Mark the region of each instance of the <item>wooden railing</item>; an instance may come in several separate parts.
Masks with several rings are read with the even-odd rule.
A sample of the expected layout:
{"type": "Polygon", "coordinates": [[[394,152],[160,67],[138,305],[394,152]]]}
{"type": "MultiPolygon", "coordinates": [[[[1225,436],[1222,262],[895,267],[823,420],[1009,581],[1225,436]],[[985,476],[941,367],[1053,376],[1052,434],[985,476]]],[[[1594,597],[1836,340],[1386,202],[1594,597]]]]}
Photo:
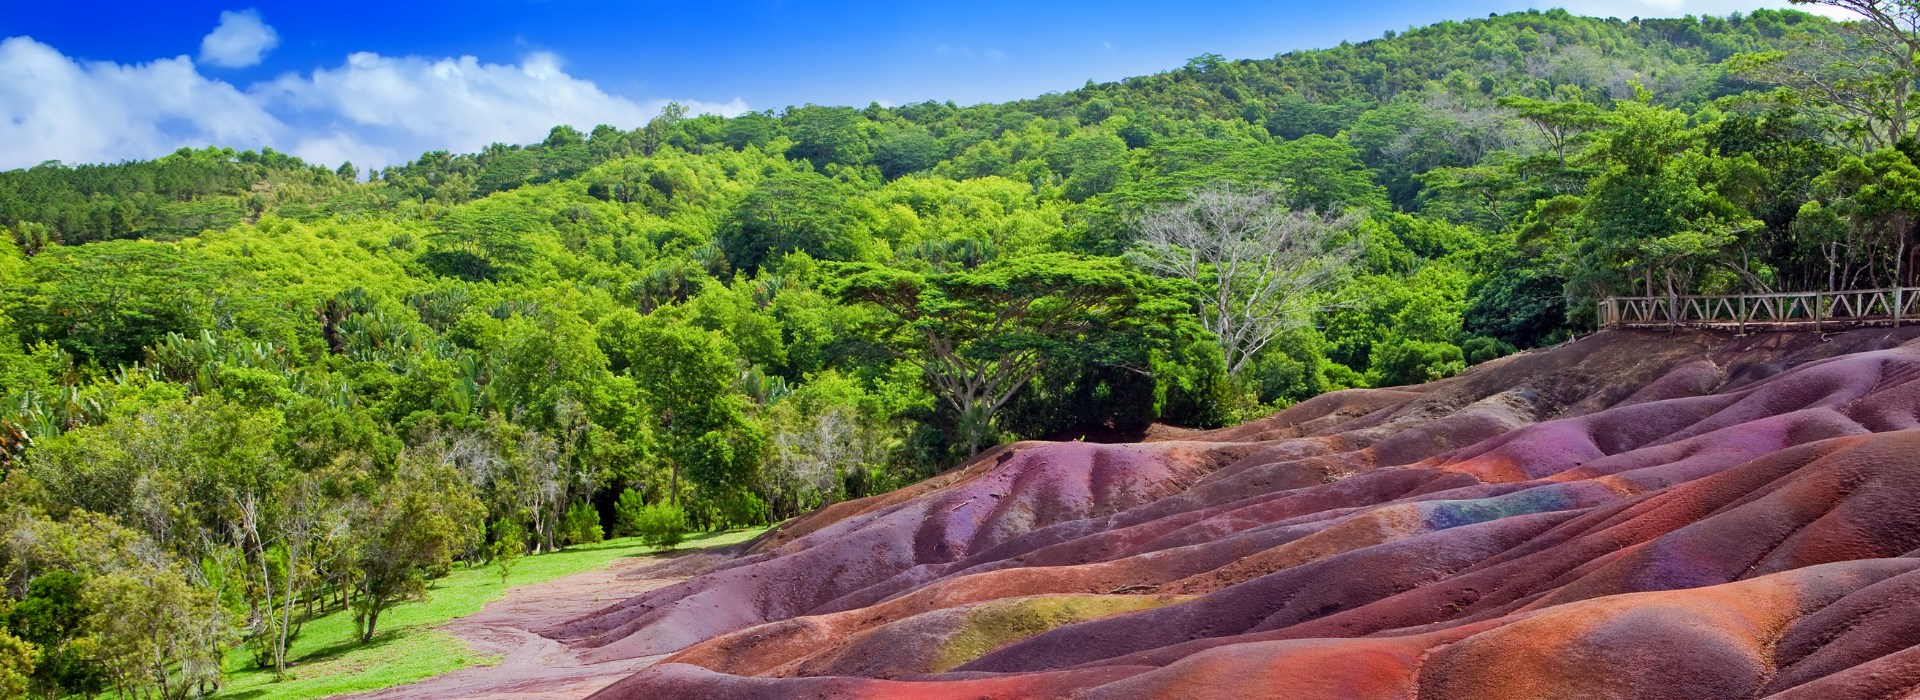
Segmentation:
{"type": "Polygon", "coordinates": [[[1809,328],[1817,331],[1852,327],[1886,325],[1898,326],[1911,321],[1920,309],[1920,287],[1864,290],[1716,296],[1624,297],[1603,299],[1598,305],[1598,320],[1601,328],[1662,328],[1679,326],[1730,329],[1743,333],[1750,329],[1809,328]]]}

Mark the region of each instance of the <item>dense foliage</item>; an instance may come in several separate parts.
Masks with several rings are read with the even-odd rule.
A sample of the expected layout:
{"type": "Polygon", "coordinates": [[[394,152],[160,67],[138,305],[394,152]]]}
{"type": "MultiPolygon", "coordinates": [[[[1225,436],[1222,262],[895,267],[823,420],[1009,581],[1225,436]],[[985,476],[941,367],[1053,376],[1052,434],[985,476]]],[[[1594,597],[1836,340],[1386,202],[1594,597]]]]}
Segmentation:
{"type": "Polygon", "coordinates": [[[1424,382],[1583,330],[1595,299],[1612,294],[1911,284],[1920,179],[1908,126],[1886,124],[1888,88],[1819,96],[1820,49],[1867,55],[1874,30],[1789,11],[1679,20],[1595,20],[1553,11],[1440,24],[1363,43],[1240,62],[1205,55],[1174,71],[1004,104],[792,108],[728,119],[671,109],[636,129],[555,127],[543,143],[434,154],[368,174],[312,167],[282,154],[202,149],[124,165],[45,165],[0,176],[0,528],[0,584],[13,603],[0,617],[0,690],[150,692],[177,698],[217,686],[219,649],[244,642],[261,665],[287,670],[286,646],[308,614],[346,607],[373,640],[382,610],[458,565],[497,564],[504,576],[518,557],[621,534],[672,548],[684,530],[763,523],[928,477],[1000,439],[1133,435],[1152,422],[1214,427],[1335,388],[1424,382]],[[1235,212],[1320,229],[1286,254],[1232,257],[1299,269],[1225,272],[1219,256],[1173,265],[1198,237],[1240,235],[1216,221],[1142,243],[1143,216],[1184,226],[1199,192],[1257,192],[1235,212]],[[1223,345],[1201,312],[1263,319],[1258,334],[1223,345]]]}

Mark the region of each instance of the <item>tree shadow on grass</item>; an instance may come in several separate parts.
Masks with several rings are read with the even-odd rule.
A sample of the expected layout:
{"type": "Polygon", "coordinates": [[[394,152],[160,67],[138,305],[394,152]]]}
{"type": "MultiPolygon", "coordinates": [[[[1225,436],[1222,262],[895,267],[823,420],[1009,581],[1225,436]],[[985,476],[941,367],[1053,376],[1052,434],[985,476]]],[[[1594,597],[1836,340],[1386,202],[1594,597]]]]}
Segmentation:
{"type": "Polygon", "coordinates": [[[750,542],[752,538],[721,546],[699,546],[701,542],[739,533],[741,529],[713,531],[690,535],[681,540],[673,550],[661,550],[634,544],[623,544],[622,547],[637,547],[641,550],[620,555],[621,559],[654,558],[665,560],[677,559],[689,555],[703,553],[720,553],[730,548],[750,542]]]}
{"type": "Polygon", "coordinates": [[[376,650],[400,639],[403,632],[412,632],[416,630],[402,628],[377,631],[371,641],[363,644],[357,637],[324,646],[302,655],[295,659],[294,667],[328,661],[354,651],[365,650],[376,650]]]}
{"type": "Polygon", "coordinates": [[[678,549],[674,550],[648,550],[620,555],[620,559],[650,559],[673,560],[691,554],[698,553],[706,550],[694,549],[678,549]]]}

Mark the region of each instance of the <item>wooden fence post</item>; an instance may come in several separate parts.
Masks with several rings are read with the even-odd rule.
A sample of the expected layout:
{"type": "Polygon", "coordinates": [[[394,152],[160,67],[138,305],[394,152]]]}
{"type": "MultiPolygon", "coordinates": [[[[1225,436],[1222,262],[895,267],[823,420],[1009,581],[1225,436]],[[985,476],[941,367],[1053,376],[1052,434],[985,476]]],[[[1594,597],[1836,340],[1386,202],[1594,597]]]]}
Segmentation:
{"type": "Polygon", "coordinates": [[[1813,315],[1816,332],[1823,332],[1823,318],[1824,312],[1821,293],[1815,292],[1813,295],[1813,315]]]}
{"type": "Polygon", "coordinates": [[[1904,289],[1898,286],[1897,281],[1893,293],[1893,300],[1892,319],[1893,327],[1896,329],[1900,328],[1902,311],[1904,304],[1904,289]]]}

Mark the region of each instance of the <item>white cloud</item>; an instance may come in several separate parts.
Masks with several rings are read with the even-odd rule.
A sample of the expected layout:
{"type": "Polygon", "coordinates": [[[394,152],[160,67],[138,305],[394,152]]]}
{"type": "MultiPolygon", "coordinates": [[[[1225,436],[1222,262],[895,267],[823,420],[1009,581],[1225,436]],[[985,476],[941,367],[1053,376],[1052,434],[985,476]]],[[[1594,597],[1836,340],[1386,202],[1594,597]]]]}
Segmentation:
{"type": "Polygon", "coordinates": [[[1857,15],[1841,9],[1819,5],[1793,5],[1785,0],[1522,0],[1511,5],[1517,9],[1533,8],[1538,9],[1563,8],[1574,14],[1604,17],[1677,17],[1686,15],[1705,16],[1721,16],[1763,8],[1790,8],[1839,19],[1858,19],[1857,15]]]}
{"type": "Polygon", "coordinates": [[[199,60],[210,65],[232,68],[241,68],[259,64],[267,52],[279,45],[279,37],[274,28],[265,24],[257,10],[249,9],[241,11],[222,11],[219,25],[202,39],[199,60]]]}
{"type": "MultiPolygon", "coordinates": [[[[363,169],[400,163],[428,150],[474,151],[492,142],[527,143],[543,139],[552,126],[564,123],[586,130],[602,122],[631,130],[657,115],[666,100],[639,103],[604,91],[592,82],[566,74],[557,55],[532,53],[517,64],[482,63],[472,56],[436,59],[355,53],[339,66],[284,76],[243,89],[201,73],[186,55],[139,64],[78,61],[25,36],[0,41],[0,169],[30,167],[44,161],[106,162],[157,157],[183,146],[273,147],[328,166],[350,159],[363,169]]],[[[727,103],[680,100],[690,112],[736,115],[749,110],[738,97],[727,103]]]]}
{"type": "Polygon", "coordinates": [[[632,128],[654,116],[633,102],[605,93],[592,83],[568,76],[552,54],[534,53],[517,65],[482,63],[472,56],[432,60],[416,57],[389,57],[363,52],[350,55],[341,67],[315,70],[308,76],[288,75],[253,89],[255,95],[276,106],[331,115],[362,130],[389,137],[434,137],[443,147],[458,151],[473,151],[495,142],[525,142],[543,137],[550,127],[564,123],[589,128],[601,122],[632,128]]]}
{"type": "Polygon", "coordinates": [[[227,83],[202,76],[185,56],[132,65],[103,62],[78,62],[29,37],[0,39],[0,145],[0,168],[28,167],[47,160],[100,162],[159,156],[183,146],[217,144],[248,148],[270,144],[283,125],[248,96],[227,83]]]}
{"type": "Polygon", "coordinates": [[[405,162],[419,155],[424,149],[408,153],[401,153],[389,148],[368,144],[352,133],[337,130],[330,133],[314,135],[302,138],[287,151],[308,162],[324,164],[335,167],[344,162],[352,162],[359,168],[378,167],[405,162]]]}
{"type": "MultiPolygon", "coordinates": [[[[433,60],[417,57],[389,57],[363,52],[350,55],[340,67],[316,70],[307,76],[289,75],[253,88],[253,95],[279,110],[322,115],[336,121],[335,133],[304,142],[293,153],[325,162],[357,152],[356,163],[392,162],[391,154],[407,152],[406,144],[425,143],[455,152],[474,151],[496,142],[525,143],[542,139],[553,125],[568,124],[585,131],[602,122],[624,129],[636,128],[658,114],[665,100],[644,105],[601,91],[594,83],[567,75],[558,56],[543,52],[530,53],[519,65],[483,63],[471,56],[433,60]],[[388,157],[373,158],[384,145],[388,157]]],[[[682,101],[689,110],[734,116],[748,110],[738,98],[727,104],[682,101]]]]}

